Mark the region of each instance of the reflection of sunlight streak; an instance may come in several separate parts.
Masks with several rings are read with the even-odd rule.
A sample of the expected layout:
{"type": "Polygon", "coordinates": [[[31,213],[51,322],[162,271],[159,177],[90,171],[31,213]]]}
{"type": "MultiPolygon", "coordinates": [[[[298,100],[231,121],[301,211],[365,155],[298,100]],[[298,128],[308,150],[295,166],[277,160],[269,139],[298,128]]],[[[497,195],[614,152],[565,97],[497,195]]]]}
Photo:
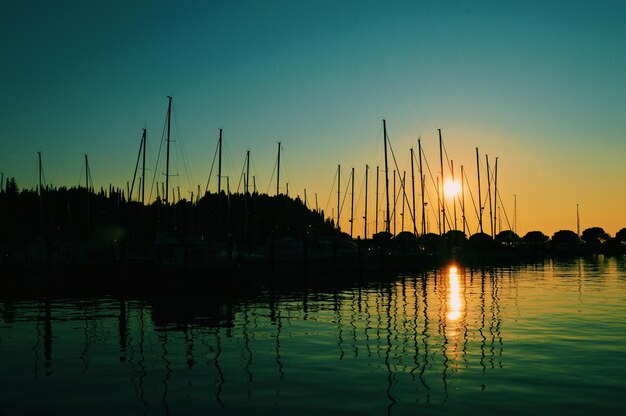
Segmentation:
{"type": "Polygon", "coordinates": [[[449,322],[453,322],[458,320],[461,316],[462,305],[461,288],[460,286],[458,272],[456,267],[450,267],[449,272],[449,281],[448,304],[448,309],[447,318],[449,322]]]}

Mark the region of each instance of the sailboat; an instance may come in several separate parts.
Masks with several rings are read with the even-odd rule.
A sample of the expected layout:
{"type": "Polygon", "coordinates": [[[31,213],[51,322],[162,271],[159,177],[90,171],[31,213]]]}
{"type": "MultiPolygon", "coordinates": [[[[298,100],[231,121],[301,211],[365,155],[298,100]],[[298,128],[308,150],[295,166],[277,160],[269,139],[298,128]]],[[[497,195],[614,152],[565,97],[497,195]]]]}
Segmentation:
{"type": "MultiPolygon", "coordinates": [[[[172,273],[179,272],[189,273],[182,280],[186,281],[191,280],[195,282],[210,282],[206,275],[200,272],[214,272],[230,270],[234,267],[233,258],[237,255],[228,244],[215,241],[210,241],[198,235],[190,235],[179,230],[170,223],[170,219],[174,218],[181,207],[170,203],[169,183],[170,171],[171,119],[172,113],[172,97],[168,95],[168,106],[166,120],[167,128],[165,184],[162,203],[159,208],[161,212],[159,226],[156,239],[150,247],[148,255],[140,256],[136,255],[129,257],[128,266],[131,270],[139,272],[143,275],[149,275],[151,280],[161,280],[165,283],[175,283],[180,277],[176,278],[172,273]]],[[[220,130],[220,152],[221,150],[221,128],[220,130]]]]}

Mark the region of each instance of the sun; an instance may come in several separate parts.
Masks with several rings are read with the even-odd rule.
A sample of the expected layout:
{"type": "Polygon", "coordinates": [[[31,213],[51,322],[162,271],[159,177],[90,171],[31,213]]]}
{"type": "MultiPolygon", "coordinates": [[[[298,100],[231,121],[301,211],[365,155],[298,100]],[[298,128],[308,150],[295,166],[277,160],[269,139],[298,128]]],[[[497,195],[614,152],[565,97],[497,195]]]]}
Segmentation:
{"type": "Polygon", "coordinates": [[[460,194],[461,192],[461,187],[460,183],[455,181],[449,180],[445,181],[444,193],[447,198],[454,198],[460,194]]]}

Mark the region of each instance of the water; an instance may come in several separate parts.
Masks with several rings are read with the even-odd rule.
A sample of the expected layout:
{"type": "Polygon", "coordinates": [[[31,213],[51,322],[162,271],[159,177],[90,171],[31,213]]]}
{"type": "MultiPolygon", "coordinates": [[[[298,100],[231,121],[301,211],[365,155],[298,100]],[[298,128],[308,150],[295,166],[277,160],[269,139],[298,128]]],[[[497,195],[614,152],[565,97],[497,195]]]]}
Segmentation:
{"type": "Polygon", "coordinates": [[[448,267],[435,273],[397,278],[314,291],[248,290],[246,296],[205,293],[140,296],[130,295],[7,297],[0,297],[0,358],[0,415],[43,414],[367,414],[626,414],[626,363],[626,258],[597,258],[482,272],[448,267]]]}

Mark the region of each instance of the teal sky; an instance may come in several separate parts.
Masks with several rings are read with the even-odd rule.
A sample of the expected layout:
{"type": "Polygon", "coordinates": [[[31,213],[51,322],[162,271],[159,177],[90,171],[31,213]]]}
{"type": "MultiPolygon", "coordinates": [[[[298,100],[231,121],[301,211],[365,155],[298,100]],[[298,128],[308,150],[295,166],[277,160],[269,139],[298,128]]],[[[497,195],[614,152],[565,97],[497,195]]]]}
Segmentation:
{"type": "Polygon", "coordinates": [[[132,176],[142,127],[148,127],[149,150],[155,159],[163,131],[168,95],[174,96],[176,147],[184,146],[190,176],[178,161],[173,182],[185,192],[206,184],[220,126],[224,129],[226,174],[234,184],[238,181],[246,149],[250,148],[259,191],[274,190],[270,181],[276,158],[276,141],[283,142],[285,164],[281,170],[292,194],[318,194],[319,205],[330,213],[335,199],[331,187],[338,163],[342,165],[344,181],[351,166],[357,170],[355,196],[362,211],[364,165],[369,163],[374,178],[376,165],[382,165],[382,121],[385,117],[400,169],[410,169],[408,152],[420,135],[431,167],[438,172],[436,128],[443,128],[446,147],[456,166],[465,165],[470,181],[476,181],[474,148],[500,161],[501,196],[511,218],[514,194],[518,199],[518,233],[539,229],[550,234],[559,229],[576,227],[576,204],[580,204],[582,227],[601,226],[612,234],[626,225],[626,116],[626,3],[619,1],[414,1],[398,2],[362,1],[204,1],[190,2],[132,1],[0,1],[1,82],[0,119],[0,170],[26,188],[36,185],[36,151],[42,151],[47,184],[75,186],[80,182],[84,154],[88,153],[95,186],[125,186],[132,176]]]}

